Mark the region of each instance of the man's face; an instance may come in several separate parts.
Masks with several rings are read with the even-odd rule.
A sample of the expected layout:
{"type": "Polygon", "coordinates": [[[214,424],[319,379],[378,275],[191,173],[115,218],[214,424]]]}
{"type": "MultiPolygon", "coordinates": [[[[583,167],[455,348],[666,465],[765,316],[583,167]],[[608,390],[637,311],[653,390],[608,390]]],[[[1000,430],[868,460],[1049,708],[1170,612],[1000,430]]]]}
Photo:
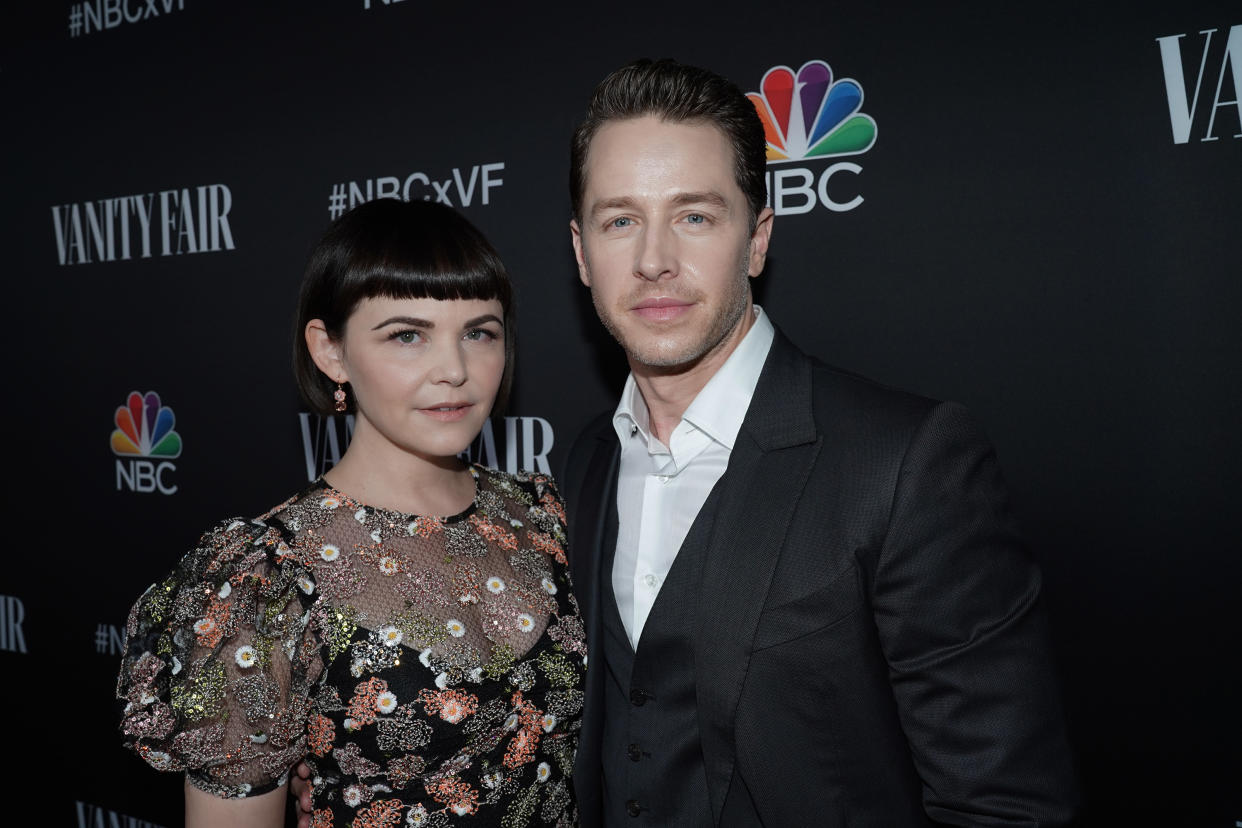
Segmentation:
{"type": "Polygon", "coordinates": [[[674,368],[694,365],[707,356],[730,353],[749,326],[750,292],[748,279],[763,270],[773,213],[765,208],[751,232],[747,200],[734,178],[733,153],[724,133],[710,123],[671,123],[647,116],[605,123],[592,140],[586,162],[581,226],[573,220],[571,230],[581,280],[588,286],[601,321],[626,351],[632,367],[674,368]]]}

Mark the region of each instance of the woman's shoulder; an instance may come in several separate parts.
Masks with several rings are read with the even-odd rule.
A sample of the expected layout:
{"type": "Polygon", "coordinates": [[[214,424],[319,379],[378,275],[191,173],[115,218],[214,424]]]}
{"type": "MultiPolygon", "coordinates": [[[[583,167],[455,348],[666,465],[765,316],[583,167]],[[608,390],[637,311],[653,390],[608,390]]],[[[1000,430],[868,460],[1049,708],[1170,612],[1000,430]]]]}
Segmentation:
{"type": "Polygon", "coordinates": [[[556,556],[558,560],[563,560],[563,549],[566,542],[565,509],[563,501],[551,476],[539,473],[529,472],[508,473],[476,465],[472,468],[481,479],[480,492],[485,491],[489,488],[507,496],[512,501],[522,505],[518,525],[525,523],[528,537],[534,546],[556,556]]]}
{"type": "Polygon", "coordinates": [[[213,603],[227,598],[236,587],[248,591],[262,584],[261,591],[270,593],[277,582],[299,585],[305,594],[313,593],[313,577],[309,568],[289,543],[290,532],[285,524],[289,509],[307,495],[307,489],[254,518],[230,517],[211,524],[164,578],[151,584],[132,607],[126,627],[131,637],[142,637],[180,623],[201,621],[213,603]]]}
{"type": "Polygon", "coordinates": [[[522,471],[511,473],[484,466],[476,463],[471,466],[472,473],[495,488],[502,491],[523,492],[532,497],[535,503],[547,497],[560,500],[560,495],[554,480],[550,475],[538,472],[522,471]]]}

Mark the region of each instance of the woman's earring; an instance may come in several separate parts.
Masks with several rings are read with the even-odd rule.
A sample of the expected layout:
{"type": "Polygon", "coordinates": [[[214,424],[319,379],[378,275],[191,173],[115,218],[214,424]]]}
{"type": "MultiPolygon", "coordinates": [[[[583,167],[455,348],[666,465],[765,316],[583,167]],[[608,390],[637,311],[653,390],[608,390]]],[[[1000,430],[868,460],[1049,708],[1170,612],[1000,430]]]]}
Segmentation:
{"type": "Polygon", "coordinates": [[[337,387],[333,395],[335,402],[335,410],[338,412],[345,412],[347,408],[346,397],[346,393],[343,388],[341,383],[337,382],[337,387]]]}

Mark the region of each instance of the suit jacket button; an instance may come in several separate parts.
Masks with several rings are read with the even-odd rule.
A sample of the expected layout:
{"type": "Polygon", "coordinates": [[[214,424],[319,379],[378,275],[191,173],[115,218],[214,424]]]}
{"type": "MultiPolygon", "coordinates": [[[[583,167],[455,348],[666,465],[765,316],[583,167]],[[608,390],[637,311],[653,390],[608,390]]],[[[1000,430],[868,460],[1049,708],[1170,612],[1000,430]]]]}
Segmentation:
{"type": "Polygon", "coordinates": [[[630,693],[630,700],[634,706],[642,706],[647,701],[647,694],[641,689],[633,688],[630,693]]]}
{"type": "Polygon", "coordinates": [[[642,753],[638,744],[630,744],[627,749],[627,755],[630,760],[634,762],[640,761],[642,753]]]}
{"type": "Polygon", "coordinates": [[[641,808],[638,802],[634,800],[629,800],[626,804],[626,810],[629,816],[634,817],[638,817],[641,812],[641,808]]]}

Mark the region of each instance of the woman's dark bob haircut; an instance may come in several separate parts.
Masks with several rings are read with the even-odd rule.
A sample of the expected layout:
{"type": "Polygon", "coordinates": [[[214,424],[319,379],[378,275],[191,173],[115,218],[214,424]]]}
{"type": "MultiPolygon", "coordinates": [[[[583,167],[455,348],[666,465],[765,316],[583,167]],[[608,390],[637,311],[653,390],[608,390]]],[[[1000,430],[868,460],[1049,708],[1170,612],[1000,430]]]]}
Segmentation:
{"type": "MultiPolygon", "coordinates": [[[[408,202],[385,198],[364,203],[337,219],[312,251],[301,287],[294,334],[293,355],[295,377],[302,396],[316,414],[335,414],[333,394],[336,386],[314,363],[305,341],[305,328],[312,319],[321,319],[330,337],[340,340],[347,320],[360,302],[371,297],[496,300],[502,304],[506,363],[492,415],[503,412],[512,380],[515,335],[511,284],[498,254],[478,229],[450,207],[422,201],[408,202]]],[[[347,392],[348,411],[354,411],[354,396],[347,392]]]]}

